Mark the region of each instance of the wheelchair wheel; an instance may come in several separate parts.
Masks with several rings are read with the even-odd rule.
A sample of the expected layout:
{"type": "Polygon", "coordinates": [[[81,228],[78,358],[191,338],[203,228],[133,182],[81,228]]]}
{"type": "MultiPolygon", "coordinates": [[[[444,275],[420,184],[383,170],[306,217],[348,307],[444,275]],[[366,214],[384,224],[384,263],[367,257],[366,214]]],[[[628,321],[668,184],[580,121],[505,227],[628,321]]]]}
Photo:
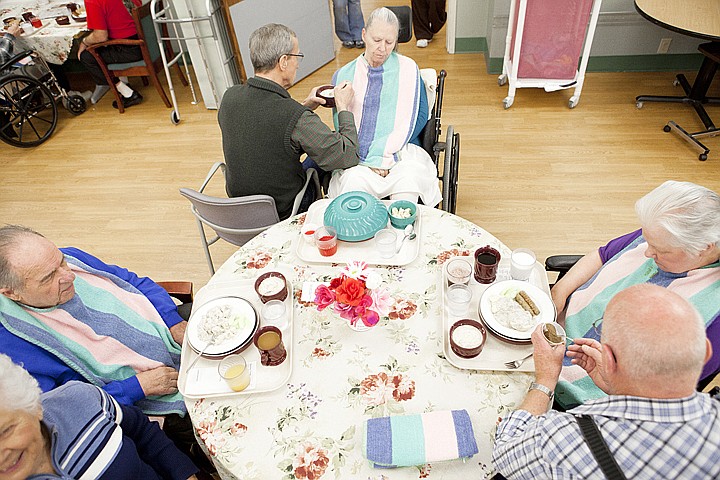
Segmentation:
{"type": "Polygon", "coordinates": [[[0,81],[0,140],[17,147],[33,147],[41,144],[49,138],[56,128],[58,115],[57,106],[49,89],[40,82],[29,77],[9,76],[0,81]]]}
{"type": "Polygon", "coordinates": [[[72,114],[78,116],[86,111],[86,101],[82,96],[78,95],[70,95],[67,100],[67,104],[66,109],[72,114]]]}

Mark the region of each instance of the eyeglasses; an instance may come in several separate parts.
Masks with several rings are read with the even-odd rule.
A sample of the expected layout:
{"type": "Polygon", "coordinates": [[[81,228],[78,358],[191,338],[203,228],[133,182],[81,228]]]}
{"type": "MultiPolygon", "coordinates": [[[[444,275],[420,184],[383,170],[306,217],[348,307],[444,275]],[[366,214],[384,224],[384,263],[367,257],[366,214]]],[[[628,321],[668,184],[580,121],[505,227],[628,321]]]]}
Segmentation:
{"type": "Polygon", "coordinates": [[[592,324],[592,331],[595,340],[600,341],[602,330],[602,324],[603,318],[602,318],[595,320],[592,324]]]}
{"type": "Polygon", "coordinates": [[[304,54],[302,53],[298,53],[296,54],[292,53],[288,53],[287,56],[293,56],[298,58],[298,64],[302,63],[303,57],[304,59],[304,54]]]}

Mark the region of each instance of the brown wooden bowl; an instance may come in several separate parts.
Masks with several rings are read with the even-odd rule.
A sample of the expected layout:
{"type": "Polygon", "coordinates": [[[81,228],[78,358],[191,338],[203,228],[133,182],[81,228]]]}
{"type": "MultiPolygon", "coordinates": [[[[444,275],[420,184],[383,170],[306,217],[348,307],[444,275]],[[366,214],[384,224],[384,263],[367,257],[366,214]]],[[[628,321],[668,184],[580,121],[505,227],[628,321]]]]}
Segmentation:
{"type": "Polygon", "coordinates": [[[334,85],[325,85],[318,88],[315,94],[327,102],[322,106],[329,108],[334,108],[336,105],[334,95],[334,85]],[[333,96],[327,96],[331,94],[333,96]]]}
{"type": "Polygon", "coordinates": [[[475,320],[469,319],[462,319],[454,323],[449,330],[449,338],[452,351],[459,356],[463,358],[474,358],[482,352],[485,343],[487,339],[487,331],[481,323],[475,320]],[[456,343],[453,337],[454,333],[458,326],[468,325],[473,327],[480,331],[482,339],[480,344],[472,348],[462,347],[456,343]]]}

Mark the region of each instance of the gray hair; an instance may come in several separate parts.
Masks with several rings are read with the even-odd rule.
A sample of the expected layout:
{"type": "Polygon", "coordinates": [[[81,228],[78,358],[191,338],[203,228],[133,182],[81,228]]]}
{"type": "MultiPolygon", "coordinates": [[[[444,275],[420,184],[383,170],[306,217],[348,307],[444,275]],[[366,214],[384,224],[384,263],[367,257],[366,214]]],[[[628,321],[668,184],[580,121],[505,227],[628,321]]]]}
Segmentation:
{"type": "Polygon", "coordinates": [[[0,228],[0,288],[8,288],[12,290],[16,290],[22,288],[24,283],[22,279],[15,273],[9,259],[11,251],[17,244],[21,238],[30,235],[35,235],[43,237],[41,234],[27,227],[19,225],[6,225],[0,228]]]}
{"type": "Polygon", "coordinates": [[[42,411],[42,406],[40,398],[42,392],[36,379],[31,376],[22,366],[14,363],[10,357],[4,354],[0,354],[0,370],[2,374],[0,377],[0,404],[5,409],[12,411],[25,411],[32,414],[42,411]]]}
{"type": "Polygon", "coordinates": [[[713,191],[690,182],[667,181],[637,201],[635,207],[640,223],[643,227],[652,226],[661,227],[670,234],[672,244],[691,254],[698,254],[712,244],[720,248],[720,196],[713,191]]]}
{"type": "Polygon", "coordinates": [[[601,336],[601,343],[611,346],[616,355],[617,360],[629,376],[639,380],[650,378],[664,378],[669,381],[693,377],[697,381],[704,365],[706,350],[706,335],[704,322],[697,310],[684,298],[674,292],[660,286],[649,284],[640,284],[627,288],[619,293],[611,300],[606,309],[601,336]]]}
{"type": "Polygon", "coordinates": [[[398,34],[400,27],[398,19],[394,12],[389,9],[385,7],[381,7],[372,11],[366,22],[365,28],[367,32],[376,21],[381,21],[390,25],[394,27],[398,34]]]}
{"type": "Polygon", "coordinates": [[[287,54],[292,53],[293,45],[292,39],[297,37],[295,32],[286,26],[272,23],[263,26],[255,30],[251,35],[249,41],[249,45],[251,62],[256,72],[267,72],[273,70],[282,56],[287,54]]]}

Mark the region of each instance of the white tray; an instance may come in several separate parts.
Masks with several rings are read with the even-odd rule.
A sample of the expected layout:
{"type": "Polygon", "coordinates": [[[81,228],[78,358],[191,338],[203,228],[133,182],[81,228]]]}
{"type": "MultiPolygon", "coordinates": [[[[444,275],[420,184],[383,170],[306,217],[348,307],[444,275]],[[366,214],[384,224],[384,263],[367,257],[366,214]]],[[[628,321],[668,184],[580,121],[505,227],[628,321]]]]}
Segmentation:
{"type": "MultiPolygon", "coordinates": [[[[412,241],[408,239],[404,243],[400,252],[389,258],[381,257],[375,246],[372,238],[359,242],[353,242],[339,241],[337,253],[333,256],[327,257],[321,256],[318,249],[313,243],[305,241],[300,234],[296,242],[296,252],[299,258],[310,263],[346,263],[352,261],[361,260],[373,265],[401,266],[409,264],[416,259],[419,253],[422,236],[422,207],[418,206],[416,219],[414,226],[417,237],[412,241]]],[[[326,198],[315,202],[309,207],[305,222],[320,225],[324,225],[324,213],[331,200],[326,198]]],[[[395,229],[398,234],[397,245],[399,245],[404,235],[403,229],[395,229]]],[[[382,201],[387,206],[393,201],[382,201]]],[[[393,228],[388,220],[387,228],[393,228]]]]}
{"type": "MultiPolygon", "coordinates": [[[[291,282],[291,273],[282,268],[258,270],[257,276],[247,279],[241,279],[237,281],[209,284],[199,290],[194,299],[193,310],[213,299],[228,296],[237,296],[248,299],[260,316],[262,304],[254,288],[256,278],[267,271],[278,271],[284,275],[287,281],[288,295],[285,301],[288,318],[288,325],[281,329],[283,342],[287,352],[287,357],[283,363],[277,366],[265,366],[260,363],[259,352],[252,342],[241,354],[246,360],[251,370],[251,381],[249,386],[241,392],[234,392],[225,383],[217,371],[220,359],[199,358],[188,374],[186,368],[199,356],[190,346],[186,338],[183,344],[178,386],[180,392],[184,397],[192,399],[234,395],[244,395],[275,390],[285,385],[291,376],[293,357],[293,333],[294,317],[293,302],[294,294],[291,282]]],[[[260,319],[260,327],[265,326],[260,319]]]]}
{"type": "MultiPolygon", "coordinates": [[[[450,259],[446,259],[440,274],[442,305],[443,339],[443,349],[448,362],[458,368],[465,369],[504,371],[511,371],[534,372],[534,363],[532,357],[528,359],[517,369],[509,369],[503,363],[522,358],[533,351],[532,344],[512,344],[501,340],[487,330],[487,340],[481,353],[475,358],[462,358],[455,354],[450,347],[449,338],[449,329],[453,323],[461,318],[451,314],[446,303],[446,292],[447,288],[446,269],[450,259]]],[[[479,284],[472,276],[469,285],[474,293],[467,312],[462,318],[468,318],[481,322],[478,313],[478,308],[481,295],[491,284],[479,284]]],[[[538,287],[548,294],[550,294],[547,274],[542,265],[537,261],[527,282],[538,287]]],[[[510,260],[502,257],[498,267],[497,281],[510,279],[510,260]]],[[[472,264],[475,259],[468,257],[472,264]]]]}

